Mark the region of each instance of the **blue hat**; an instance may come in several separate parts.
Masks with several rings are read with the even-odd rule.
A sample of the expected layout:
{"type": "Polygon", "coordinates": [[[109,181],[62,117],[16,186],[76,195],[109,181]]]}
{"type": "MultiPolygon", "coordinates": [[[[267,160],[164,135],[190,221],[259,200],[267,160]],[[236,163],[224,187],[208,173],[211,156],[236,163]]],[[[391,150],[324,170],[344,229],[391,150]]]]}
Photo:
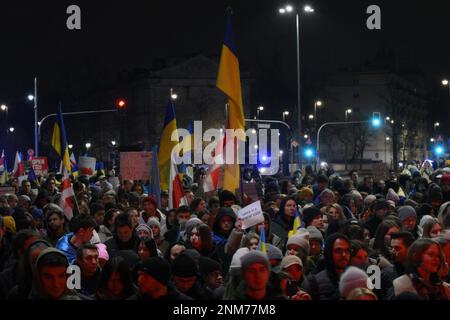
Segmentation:
{"type": "Polygon", "coordinates": [[[33,219],[38,220],[38,219],[42,219],[44,218],[44,214],[42,209],[35,208],[32,212],[33,219]]]}

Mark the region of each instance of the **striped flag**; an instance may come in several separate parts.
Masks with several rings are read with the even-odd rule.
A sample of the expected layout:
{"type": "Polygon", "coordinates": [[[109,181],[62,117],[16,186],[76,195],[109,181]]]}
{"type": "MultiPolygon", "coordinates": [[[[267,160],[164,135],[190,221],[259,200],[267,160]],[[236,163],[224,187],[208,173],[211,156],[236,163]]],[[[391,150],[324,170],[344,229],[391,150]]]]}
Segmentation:
{"type": "Polygon", "coordinates": [[[23,176],[25,172],[24,171],[24,166],[22,162],[22,156],[18,150],[16,153],[14,167],[13,172],[14,170],[14,176],[17,177],[23,176]]]}
{"type": "Polygon", "coordinates": [[[185,201],[184,192],[181,179],[179,174],[178,173],[178,169],[176,164],[172,159],[170,169],[170,174],[169,197],[169,209],[176,208],[177,208],[182,204],[186,205],[185,201]]]}
{"type": "Polygon", "coordinates": [[[264,253],[267,253],[266,244],[265,226],[265,223],[262,223],[260,235],[260,238],[258,246],[258,250],[259,250],[264,253]]]}
{"type": "Polygon", "coordinates": [[[7,170],[6,165],[6,163],[4,151],[3,149],[2,152],[0,159],[0,173],[2,173],[7,170]]]}
{"type": "Polygon", "coordinates": [[[178,143],[178,134],[175,113],[174,106],[172,100],[169,100],[166,111],[163,130],[161,137],[159,146],[158,161],[160,176],[160,182],[161,190],[168,190],[170,185],[172,184],[171,176],[172,164],[172,159],[171,155],[174,148],[178,143]],[[173,131],[176,139],[174,142],[171,138],[173,131]]]}
{"type": "Polygon", "coordinates": [[[289,238],[294,235],[297,231],[298,229],[302,227],[302,224],[298,210],[298,208],[296,208],[295,215],[293,223],[293,227],[288,233],[288,238],[289,238]]]}
{"type": "MultiPolygon", "coordinates": [[[[225,38],[222,48],[219,69],[216,86],[228,97],[228,115],[227,128],[234,129],[240,129],[245,130],[244,116],[241,87],[239,64],[233,40],[232,33],[231,14],[228,14],[226,23],[225,38]]],[[[235,151],[234,160],[234,164],[225,164],[224,183],[223,188],[235,193],[240,185],[240,169],[238,159],[239,152],[237,138],[233,138],[232,141],[226,141],[234,144],[233,148],[235,151]]]]}
{"type": "Polygon", "coordinates": [[[74,195],[74,193],[69,175],[66,167],[63,168],[62,188],[62,192],[59,204],[68,220],[71,220],[73,216],[73,209],[72,198],[74,195]]]}
{"type": "Polygon", "coordinates": [[[66,133],[64,125],[63,116],[62,112],[61,105],[59,105],[57,119],[55,122],[52,137],[52,146],[55,151],[59,155],[63,165],[67,170],[69,174],[71,171],[70,159],[69,154],[66,133]]]}
{"type": "Polygon", "coordinates": [[[209,166],[207,174],[203,183],[203,188],[204,192],[209,192],[214,191],[218,189],[219,181],[222,170],[223,165],[218,163],[222,163],[224,154],[223,153],[225,139],[223,137],[219,141],[214,151],[214,155],[213,164],[209,166]]]}

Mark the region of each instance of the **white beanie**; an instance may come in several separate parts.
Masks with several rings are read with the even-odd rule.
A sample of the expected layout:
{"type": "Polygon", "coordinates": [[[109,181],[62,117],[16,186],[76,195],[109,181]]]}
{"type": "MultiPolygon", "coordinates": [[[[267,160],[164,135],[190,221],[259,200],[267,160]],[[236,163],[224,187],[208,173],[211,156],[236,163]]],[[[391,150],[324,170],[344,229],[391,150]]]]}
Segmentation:
{"type": "Polygon", "coordinates": [[[348,295],[353,289],[360,288],[367,288],[367,284],[368,276],[364,271],[354,266],[349,266],[345,271],[340,277],[339,286],[340,295],[346,299],[348,295]]]}
{"type": "Polygon", "coordinates": [[[241,258],[251,250],[246,247],[244,247],[239,249],[234,253],[230,266],[229,271],[232,275],[240,275],[241,267],[241,258]]]}

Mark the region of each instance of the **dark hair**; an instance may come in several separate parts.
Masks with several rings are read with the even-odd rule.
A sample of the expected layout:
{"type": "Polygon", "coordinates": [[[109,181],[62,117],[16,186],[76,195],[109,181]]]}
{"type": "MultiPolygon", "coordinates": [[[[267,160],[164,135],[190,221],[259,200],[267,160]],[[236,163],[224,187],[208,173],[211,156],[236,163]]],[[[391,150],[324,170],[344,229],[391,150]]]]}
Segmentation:
{"type": "Polygon", "coordinates": [[[364,227],[361,223],[354,219],[345,222],[342,228],[342,233],[347,236],[350,240],[355,240],[364,241],[365,238],[364,233],[364,227]]]}
{"type": "Polygon", "coordinates": [[[357,254],[359,250],[365,250],[367,253],[368,251],[368,247],[364,244],[359,241],[353,240],[351,240],[350,243],[350,251],[351,257],[353,257],[357,254]]]}
{"type": "Polygon", "coordinates": [[[76,233],[81,229],[86,229],[91,228],[89,227],[95,228],[97,225],[95,221],[90,215],[84,214],[79,214],[72,218],[69,225],[69,230],[75,233],[76,233]]]}
{"type": "Polygon", "coordinates": [[[333,280],[338,281],[338,276],[335,271],[335,264],[333,258],[333,249],[335,242],[339,239],[341,239],[345,241],[351,246],[351,244],[348,238],[344,234],[340,233],[334,233],[327,237],[325,242],[324,253],[324,259],[327,272],[329,277],[333,280]]]}
{"type": "Polygon", "coordinates": [[[446,214],[445,216],[444,214],[443,223],[443,228],[446,229],[450,229],[450,214],[446,214]]]}
{"type": "Polygon", "coordinates": [[[109,229],[111,229],[112,225],[110,223],[109,225],[109,220],[111,220],[113,216],[113,214],[120,210],[116,208],[110,208],[105,214],[103,225],[109,229]]]}
{"type": "Polygon", "coordinates": [[[279,216],[280,214],[282,218],[283,216],[284,218],[284,210],[287,202],[290,201],[294,201],[297,207],[298,204],[296,198],[291,196],[283,199],[282,200],[280,204],[279,216]]]}
{"type": "MultiPolygon", "coordinates": [[[[199,236],[200,240],[201,238],[202,247],[200,251],[205,252],[209,252],[213,249],[213,245],[212,234],[210,228],[205,224],[203,223],[191,229],[193,230],[195,228],[197,229],[199,236]]],[[[188,242],[190,242],[190,239],[188,239],[188,242]]]]}
{"type": "Polygon", "coordinates": [[[409,248],[411,245],[415,240],[414,236],[409,232],[407,231],[402,231],[394,233],[391,235],[391,239],[401,239],[404,245],[409,248]]]}
{"type": "Polygon", "coordinates": [[[190,208],[192,212],[195,212],[198,206],[201,202],[201,201],[205,201],[201,198],[195,198],[191,203],[190,208]]]}
{"type": "Polygon", "coordinates": [[[218,204],[220,207],[220,202],[219,198],[214,196],[215,197],[211,197],[209,200],[208,205],[210,209],[213,205],[218,204]]]}
{"type": "MultiPolygon", "coordinates": [[[[15,237],[12,243],[12,250],[15,258],[18,259],[19,257],[19,251],[23,250],[24,248],[25,242],[29,239],[33,237],[37,237],[38,239],[42,238],[41,234],[37,231],[32,229],[25,229],[16,233],[15,237]]],[[[1,226],[2,217],[0,217],[0,218],[0,228],[2,225],[1,226]]]]}
{"type": "Polygon", "coordinates": [[[127,226],[131,228],[132,228],[132,221],[130,215],[127,213],[121,213],[116,217],[115,222],[115,230],[116,230],[120,227],[127,226]]]}
{"type": "Polygon", "coordinates": [[[181,206],[176,210],[176,214],[188,212],[189,213],[191,213],[191,211],[189,207],[184,205],[182,206],[181,206]]]}
{"type": "Polygon", "coordinates": [[[324,183],[328,183],[329,181],[328,177],[324,175],[319,175],[317,178],[317,182],[319,183],[324,182],[324,183]]]}
{"type": "Polygon", "coordinates": [[[85,250],[96,250],[98,253],[98,249],[96,245],[89,243],[85,243],[77,249],[76,256],[77,254],[77,259],[82,258],[85,250]]]}
{"type": "MultiPolygon", "coordinates": [[[[416,272],[418,267],[422,266],[422,255],[430,246],[435,245],[439,248],[440,256],[440,260],[441,266],[438,268],[441,269],[443,264],[445,260],[442,250],[438,242],[432,239],[426,238],[420,238],[412,243],[408,250],[407,261],[407,267],[408,271],[412,272],[416,272]]],[[[437,274],[434,274],[432,278],[429,279],[433,282],[438,281],[437,274]]]]}
{"type": "Polygon", "coordinates": [[[384,219],[378,226],[375,233],[374,241],[373,245],[373,249],[376,250],[388,259],[391,258],[391,254],[385,244],[385,240],[384,239],[386,234],[389,230],[389,229],[393,227],[398,227],[396,228],[401,229],[400,225],[394,220],[390,219],[384,219]]]}
{"type": "Polygon", "coordinates": [[[123,298],[126,298],[130,296],[134,293],[132,276],[130,272],[130,266],[123,257],[117,256],[109,260],[103,267],[98,290],[99,292],[108,290],[108,282],[113,273],[117,272],[124,287],[123,292],[123,298]]]}
{"type": "Polygon", "coordinates": [[[158,256],[158,251],[157,245],[154,239],[152,238],[145,238],[137,242],[136,251],[137,252],[139,248],[139,247],[142,243],[146,246],[150,253],[150,257],[153,257],[158,256]]]}

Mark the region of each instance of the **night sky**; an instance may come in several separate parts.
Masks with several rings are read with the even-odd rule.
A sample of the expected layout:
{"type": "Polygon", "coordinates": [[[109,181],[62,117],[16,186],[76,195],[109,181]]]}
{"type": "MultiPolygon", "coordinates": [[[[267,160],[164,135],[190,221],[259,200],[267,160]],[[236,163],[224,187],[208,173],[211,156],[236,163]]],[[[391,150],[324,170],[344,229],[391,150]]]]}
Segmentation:
{"type": "MultiPolygon", "coordinates": [[[[40,116],[55,110],[58,101],[70,101],[74,97],[87,96],[93,88],[92,83],[113,83],[120,72],[137,68],[150,68],[155,58],[178,57],[201,54],[218,59],[223,37],[226,6],[232,6],[235,40],[242,71],[249,72],[256,81],[252,95],[253,108],[260,104],[265,106],[269,117],[281,105],[294,105],[296,100],[296,78],[295,17],[278,15],[278,8],[288,2],[275,0],[203,1],[180,1],[160,0],[119,2],[92,0],[85,1],[0,1],[0,102],[9,105],[9,123],[17,128],[16,142],[24,151],[33,144],[33,117],[32,104],[25,99],[33,88],[33,78],[36,74],[39,79],[40,116]],[[82,31],[71,31],[66,28],[66,8],[71,4],[78,4],[82,11],[82,31]]],[[[308,1],[316,10],[314,14],[301,17],[301,53],[303,80],[306,84],[318,81],[342,67],[356,67],[371,59],[382,49],[393,49],[400,60],[419,67],[431,86],[436,109],[449,108],[448,92],[440,85],[441,78],[450,77],[450,0],[422,1],[392,0],[388,1],[340,0],[321,1],[308,1]],[[366,28],[366,8],[372,4],[380,5],[382,12],[382,30],[370,31],[366,28]]]]}

